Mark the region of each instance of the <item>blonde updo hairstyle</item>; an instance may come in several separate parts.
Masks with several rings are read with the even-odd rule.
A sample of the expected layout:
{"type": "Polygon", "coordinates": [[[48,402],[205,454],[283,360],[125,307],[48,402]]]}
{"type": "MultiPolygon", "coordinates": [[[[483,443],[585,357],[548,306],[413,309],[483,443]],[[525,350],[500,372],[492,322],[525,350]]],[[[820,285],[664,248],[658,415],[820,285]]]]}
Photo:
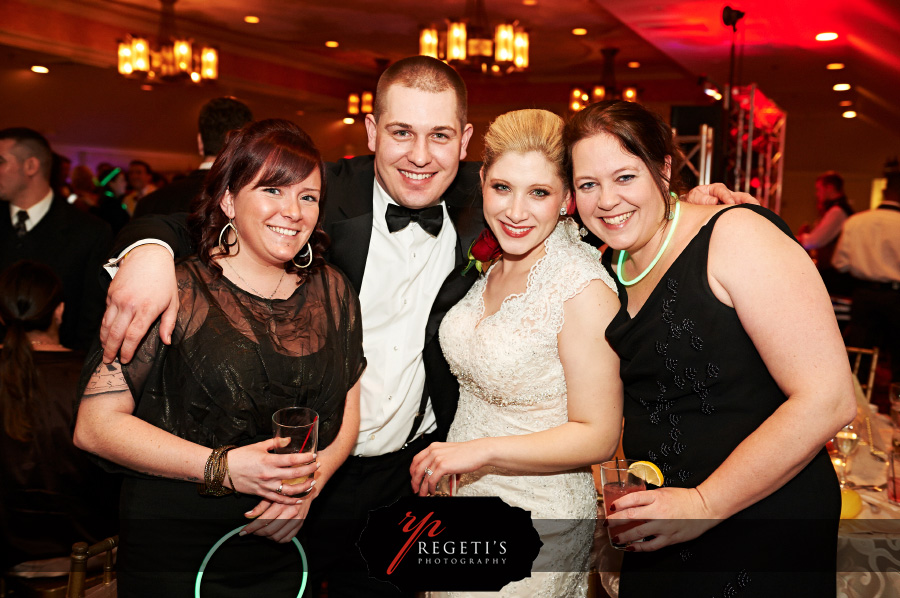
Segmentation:
{"type": "Polygon", "coordinates": [[[484,176],[501,156],[509,152],[524,154],[531,152],[537,152],[544,156],[553,166],[563,185],[564,190],[569,191],[569,180],[566,175],[565,160],[565,147],[563,141],[564,120],[557,115],[549,111],[537,109],[523,109],[506,113],[496,118],[491,124],[484,138],[483,163],[484,176]]]}

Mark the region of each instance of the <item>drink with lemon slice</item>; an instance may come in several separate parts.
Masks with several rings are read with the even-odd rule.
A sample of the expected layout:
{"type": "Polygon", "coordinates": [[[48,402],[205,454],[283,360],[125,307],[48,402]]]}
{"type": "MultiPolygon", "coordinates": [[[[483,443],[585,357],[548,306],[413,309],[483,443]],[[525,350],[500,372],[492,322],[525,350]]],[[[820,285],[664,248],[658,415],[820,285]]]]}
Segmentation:
{"type": "MultiPolygon", "coordinates": [[[[661,486],[663,482],[663,475],[657,466],[647,461],[639,461],[627,459],[618,459],[600,464],[602,494],[606,516],[611,515],[610,507],[616,500],[630,493],[647,490],[647,482],[656,486],[661,486]]],[[[630,544],[612,542],[615,537],[643,523],[643,521],[638,520],[609,528],[611,545],[615,548],[623,550],[630,544]]]]}

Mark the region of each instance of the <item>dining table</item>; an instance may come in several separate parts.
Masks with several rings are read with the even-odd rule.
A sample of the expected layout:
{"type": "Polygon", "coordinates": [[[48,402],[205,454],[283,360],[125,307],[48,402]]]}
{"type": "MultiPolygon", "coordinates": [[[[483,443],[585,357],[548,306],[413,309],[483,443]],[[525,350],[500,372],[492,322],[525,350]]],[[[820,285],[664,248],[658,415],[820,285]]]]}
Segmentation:
{"type": "Polygon", "coordinates": [[[856,517],[841,519],[838,536],[837,598],[900,598],[900,504],[891,502],[886,488],[888,470],[887,453],[891,447],[892,427],[889,419],[885,415],[872,412],[867,425],[863,420],[863,427],[871,429],[871,439],[868,438],[868,429],[863,432],[863,440],[849,460],[848,487],[857,492],[862,501],[862,509],[856,517]]]}

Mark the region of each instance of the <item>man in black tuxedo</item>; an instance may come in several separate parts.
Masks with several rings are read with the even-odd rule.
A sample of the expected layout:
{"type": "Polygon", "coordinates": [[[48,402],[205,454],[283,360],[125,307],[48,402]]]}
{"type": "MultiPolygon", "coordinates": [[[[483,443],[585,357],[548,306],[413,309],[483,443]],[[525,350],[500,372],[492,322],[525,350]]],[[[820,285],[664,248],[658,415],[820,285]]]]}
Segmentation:
{"type": "Polygon", "coordinates": [[[201,108],[198,120],[198,148],[203,160],[197,169],[188,174],[185,178],[171,183],[147,195],[136,205],[133,216],[136,218],[148,214],[170,214],[190,211],[192,201],[201,192],[206,175],[224,145],[229,132],[241,128],[253,120],[251,110],[243,103],[233,98],[222,97],[212,99],[201,108]]]}
{"type": "Polygon", "coordinates": [[[97,276],[97,268],[108,252],[112,233],[106,223],[73,207],[61,197],[54,196],[50,183],[52,152],[46,139],[34,130],[23,128],[9,128],[0,131],[0,271],[23,259],[31,259],[48,265],[63,282],[64,311],[60,334],[62,344],[71,348],[87,348],[96,336],[104,307],[103,290],[97,276]]]}

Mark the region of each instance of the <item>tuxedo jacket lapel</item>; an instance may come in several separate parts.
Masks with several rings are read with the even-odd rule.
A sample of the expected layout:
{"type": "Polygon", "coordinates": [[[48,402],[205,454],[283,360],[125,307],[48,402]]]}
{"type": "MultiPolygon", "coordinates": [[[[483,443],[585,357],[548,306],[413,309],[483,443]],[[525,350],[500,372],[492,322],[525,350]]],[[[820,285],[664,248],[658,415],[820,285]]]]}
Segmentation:
{"type": "Polygon", "coordinates": [[[374,169],[371,159],[357,158],[352,161],[348,159],[328,165],[325,229],[332,241],[328,254],[328,261],[340,268],[347,276],[356,292],[360,292],[372,231],[372,195],[374,187],[374,169]]]}
{"type": "Polygon", "coordinates": [[[484,228],[482,208],[478,193],[476,163],[462,163],[454,185],[445,197],[448,212],[457,234],[457,245],[455,267],[443,283],[430,312],[425,331],[425,345],[432,341],[446,312],[464,297],[478,276],[475,272],[469,272],[465,277],[461,273],[468,262],[468,250],[474,241],[484,228]]]}

